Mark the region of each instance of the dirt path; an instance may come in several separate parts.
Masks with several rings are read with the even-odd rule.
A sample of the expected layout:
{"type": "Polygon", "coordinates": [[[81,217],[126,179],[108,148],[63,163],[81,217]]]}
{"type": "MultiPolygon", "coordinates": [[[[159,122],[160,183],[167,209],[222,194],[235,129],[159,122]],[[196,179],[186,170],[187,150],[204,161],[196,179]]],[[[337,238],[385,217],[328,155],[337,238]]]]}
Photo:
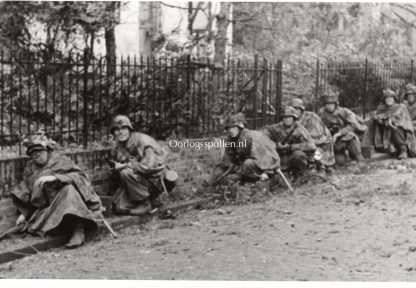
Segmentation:
{"type": "Polygon", "coordinates": [[[75,251],[56,249],[7,264],[0,265],[0,277],[7,278],[147,279],[228,280],[311,280],[414,281],[416,277],[416,180],[413,172],[414,162],[385,161],[374,164],[366,164],[341,171],[328,183],[304,186],[293,195],[279,193],[267,202],[240,206],[230,206],[204,211],[190,211],[181,215],[175,220],[154,221],[142,227],[133,227],[123,230],[119,239],[114,240],[109,237],[93,242],[75,251]]]}

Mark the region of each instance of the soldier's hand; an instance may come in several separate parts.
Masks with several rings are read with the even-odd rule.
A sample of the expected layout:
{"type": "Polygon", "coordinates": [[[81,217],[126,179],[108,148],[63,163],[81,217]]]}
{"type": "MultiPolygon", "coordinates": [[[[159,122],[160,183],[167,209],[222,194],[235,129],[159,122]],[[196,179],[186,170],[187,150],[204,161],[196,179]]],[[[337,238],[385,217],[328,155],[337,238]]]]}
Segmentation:
{"type": "Polygon", "coordinates": [[[20,215],[19,216],[16,221],[16,226],[20,226],[19,225],[24,223],[26,220],[25,216],[22,214],[20,215]]]}
{"type": "Polygon", "coordinates": [[[284,151],[288,149],[289,147],[289,145],[287,144],[283,144],[283,146],[280,142],[277,144],[277,148],[278,150],[282,150],[284,151]]]}
{"type": "Polygon", "coordinates": [[[268,175],[265,173],[264,173],[260,175],[260,179],[261,181],[265,181],[269,179],[268,175]]]}
{"type": "Polygon", "coordinates": [[[117,171],[119,171],[125,168],[127,165],[126,163],[121,163],[115,162],[115,167],[113,168],[117,171]]]}
{"type": "Polygon", "coordinates": [[[391,128],[396,128],[391,118],[390,120],[389,118],[388,122],[388,126],[393,127],[391,128]]]}
{"type": "Polygon", "coordinates": [[[337,140],[341,135],[339,132],[333,135],[333,141],[336,142],[337,140]]]}
{"type": "Polygon", "coordinates": [[[39,186],[43,186],[44,183],[48,182],[52,182],[57,180],[57,178],[55,176],[51,175],[49,176],[43,176],[41,177],[37,180],[36,181],[34,185],[35,187],[39,186]]]}

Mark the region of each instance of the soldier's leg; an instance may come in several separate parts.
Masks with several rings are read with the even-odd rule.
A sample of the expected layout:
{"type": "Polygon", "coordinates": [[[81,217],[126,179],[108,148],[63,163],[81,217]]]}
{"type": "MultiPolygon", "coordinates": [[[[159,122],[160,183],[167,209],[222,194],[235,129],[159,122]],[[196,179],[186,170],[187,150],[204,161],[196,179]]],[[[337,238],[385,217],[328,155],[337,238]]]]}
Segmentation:
{"type": "Polygon", "coordinates": [[[241,178],[245,178],[248,180],[259,180],[260,178],[260,176],[263,172],[263,170],[258,167],[255,163],[253,159],[246,159],[241,167],[240,174],[243,177],[241,178]]]}
{"type": "Polygon", "coordinates": [[[349,152],[350,157],[357,161],[361,161],[364,159],[362,155],[361,149],[361,145],[360,141],[358,137],[355,137],[349,141],[346,142],[347,148],[349,152]]]}
{"type": "Polygon", "coordinates": [[[127,196],[130,202],[139,202],[144,200],[148,198],[150,194],[147,181],[141,178],[144,176],[137,175],[131,168],[126,168],[120,171],[120,176],[122,184],[126,190],[127,196]]]}
{"type": "Polygon", "coordinates": [[[336,164],[340,165],[344,165],[346,161],[345,151],[347,148],[346,142],[342,141],[338,139],[335,143],[334,146],[334,152],[335,160],[336,164]]]}
{"type": "Polygon", "coordinates": [[[300,150],[296,150],[290,155],[288,165],[289,169],[293,174],[296,177],[300,176],[307,170],[308,166],[308,157],[306,153],[300,150]]]}
{"type": "Polygon", "coordinates": [[[391,131],[392,133],[391,138],[395,146],[399,149],[400,153],[398,157],[400,159],[405,159],[408,157],[407,153],[406,136],[406,132],[403,128],[399,127],[396,129],[392,129],[391,131]]]}

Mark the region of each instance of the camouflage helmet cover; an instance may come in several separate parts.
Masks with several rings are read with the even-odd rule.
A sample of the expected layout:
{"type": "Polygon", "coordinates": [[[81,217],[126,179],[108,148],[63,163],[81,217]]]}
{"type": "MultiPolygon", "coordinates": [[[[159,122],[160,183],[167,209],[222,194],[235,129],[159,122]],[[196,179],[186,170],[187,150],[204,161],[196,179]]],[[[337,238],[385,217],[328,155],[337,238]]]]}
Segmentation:
{"type": "Polygon", "coordinates": [[[245,128],[245,118],[243,113],[239,113],[229,116],[225,119],[225,124],[224,122],[225,129],[235,126],[240,128],[243,129],[245,128]]]}
{"type": "Polygon", "coordinates": [[[339,104],[338,100],[339,102],[338,94],[331,92],[333,93],[325,93],[322,97],[323,104],[332,103],[334,103],[339,104]]]}
{"type": "Polygon", "coordinates": [[[133,128],[130,120],[127,116],[123,115],[119,115],[115,116],[112,122],[111,131],[113,134],[116,129],[120,129],[124,127],[128,127],[132,132],[133,128]]]}
{"type": "Polygon", "coordinates": [[[296,119],[298,119],[298,116],[295,109],[291,106],[286,106],[283,113],[281,117],[282,117],[282,118],[291,116],[295,118],[296,119]]]}
{"type": "Polygon", "coordinates": [[[397,95],[394,91],[389,88],[385,89],[383,91],[383,99],[388,98],[386,97],[391,97],[395,99],[396,101],[397,99],[397,95]]]}
{"type": "Polygon", "coordinates": [[[33,152],[42,150],[47,151],[53,151],[54,149],[55,142],[47,137],[47,136],[43,129],[39,130],[35,134],[31,136],[22,143],[27,147],[26,153],[29,157],[33,152]]]}
{"type": "Polygon", "coordinates": [[[303,110],[305,110],[305,108],[303,100],[299,98],[296,98],[292,99],[290,107],[291,106],[295,108],[299,108],[303,110]]]}
{"type": "Polygon", "coordinates": [[[416,86],[412,84],[407,84],[406,87],[406,95],[415,94],[416,94],[416,86]]]}

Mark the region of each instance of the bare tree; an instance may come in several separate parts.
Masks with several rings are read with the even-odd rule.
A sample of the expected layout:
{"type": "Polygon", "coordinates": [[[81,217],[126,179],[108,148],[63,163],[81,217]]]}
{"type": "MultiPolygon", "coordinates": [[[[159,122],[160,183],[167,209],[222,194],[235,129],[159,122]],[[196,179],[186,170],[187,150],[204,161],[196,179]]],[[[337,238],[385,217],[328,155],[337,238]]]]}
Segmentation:
{"type": "Polygon", "coordinates": [[[232,4],[229,2],[221,2],[220,7],[220,13],[216,16],[217,22],[217,26],[218,30],[215,39],[215,48],[214,63],[221,65],[224,63],[225,59],[227,40],[227,29],[230,22],[229,18],[231,6],[232,4]]]}

